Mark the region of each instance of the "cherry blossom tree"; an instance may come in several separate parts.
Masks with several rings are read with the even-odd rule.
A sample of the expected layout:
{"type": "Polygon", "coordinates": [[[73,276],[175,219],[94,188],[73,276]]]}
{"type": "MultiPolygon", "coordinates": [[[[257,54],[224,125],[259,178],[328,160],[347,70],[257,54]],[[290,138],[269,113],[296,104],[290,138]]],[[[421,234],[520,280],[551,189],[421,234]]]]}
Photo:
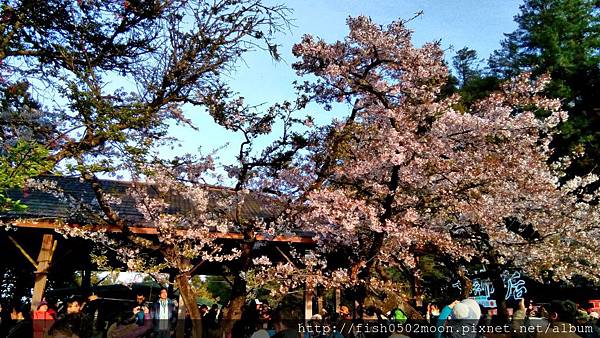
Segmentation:
{"type": "MultiPolygon", "coordinates": [[[[319,251],[290,256],[286,262],[274,264],[266,257],[253,257],[253,263],[261,280],[279,279],[281,292],[303,285],[347,286],[354,284],[393,288],[382,272],[386,266],[415,266],[419,254],[432,253],[460,260],[483,262],[493,267],[499,276],[505,266],[519,267],[535,278],[550,270],[556,279],[567,279],[576,274],[592,277],[597,266],[598,225],[597,192],[586,188],[597,179],[592,175],[561,183],[560,179],[568,161],[549,163],[551,138],[558,122],[567,118],[557,101],[544,98],[540,93],[549,79],[544,76],[534,79],[524,74],[503,85],[502,89],[464,111],[460,110],[459,97],[442,98],[439,92],[448,76],[441,49],[436,42],[417,47],[412,45],[410,32],[401,20],[382,28],[364,17],[349,18],[350,34],[344,41],[330,44],[307,35],[293,50],[301,60],[294,65],[300,75],[314,75],[316,79],[300,84],[302,105],[308,100],[323,104],[327,110],[350,108],[349,115],[311,133],[305,143],[306,151],[287,152],[286,162],[249,160],[249,153],[242,151],[240,165],[231,168],[241,186],[278,196],[287,206],[270,226],[272,232],[295,228],[313,231],[319,251]],[[544,111],[546,118],[537,118],[535,114],[544,111]]],[[[249,267],[252,254],[245,259],[249,267]]]]}
{"type": "Polygon", "coordinates": [[[321,140],[303,163],[303,169],[292,179],[273,180],[273,186],[295,187],[298,192],[290,214],[303,228],[315,231],[322,253],[341,253],[347,260],[347,272],[350,280],[366,284],[380,267],[398,264],[415,265],[415,253],[431,252],[459,259],[478,260],[495,265],[519,267],[535,278],[548,269],[561,279],[580,274],[593,277],[599,261],[597,192],[585,188],[598,178],[592,175],[561,183],[560,178],[568,158],[559,163],[549,163],[549,144],[557,124],[567,118],[558,101],[544,98],[540,93],[549,80],[545,75],[534,79],[524,74],[505,84],[502,89],[464,111],[459,110],[458,97],[441,98],[440,91],[449,75],[439,43],[427,43],[417,48],[411,41],[411,32],[404,21],[397,21],[385,27],[379,26],[366,17],[348,18],[350,32],[344,40],[332,43],[307,35],[292,50],[300,59],[294,66],[300,76],[311,75],[299,88],[311,100],[337,112],[348,109],[346,116],[319,130],[312,136],[321,140]],[[541,111],[546,112],[546,118],[535,117],[541,111]]]}
{"type": "MultiPolygon", "coordinates": [[[[152,263],[155,269],[174,268],[186,303],[194,304],[188,289],[190,276],[202,261],[231,261],[235,267],[231,302],[225,312],[226,331],[230,331],[232,320],[240,318],[246,298],[248,272],[261,279],[281,282],[281,292],[303,285],[392,287],[383,272],[389,266],[415,267],[418,256],[425,252],[461,260],[478,260],[497,267],[516,266],[535,277],[552,270],[554,278],[565,279],[577,273],[592,277],[599,264],[598,193],[589,188],[593,175],[560,182],[567,160],[549,164],[552,151],[549,146],[556,125],[567,117],[558,102],[539,95],[549,78],[524,74],[505,84],[500,91],[461,111],[458,96],[444,98],[440,93],[449,74],[438,42],[414,46],[404,20],[382,27],[365,17],[348,18],[349,34],[345,39],[331,44],[307,34],[292,50],[300,60],[293,65],[299,75],[309,78],[298,85],[299,98],[264,110],[246,105],[241,98],[235,98],[217,76],[245,51],[245,38],[261,37],[260,27],[274,27],[273,15],[258,21],[263,9],[259,2],[250,2],[251,7],[232,6],[239,2],[223,1],[218,10],[240,14],[215,18],[209,8],[193,17],[207,30],[232,43],[221,44],[203,37],[204,30],[167,35],[149,63],[139,60],[132,75],[147,91],[134,97],[105,95],[102,77],[95,76],[102,68],[87,69],[91,57],[80,63],[74,52],[58,58],[58,66],[71,65],[70,71],[83,77],[71,91],[72,107],[85,131],[79,139],[67,131],[60,150],[53,153],[54,161],[74,161],[72,168],[93,186],[103,221],[122,230],[118,235],[65,226],[64,235],[87,237],[115,250],[132,269],[148,269],[139,259],[148,251],[160,252],[161,261],[152,263]],[[188,123],[181,113],[183,103],[207,108],[217,124],[243,136],[236,163],[224,168],[231,183],[221,214],[209,207],[212,188],[206,185],[205,177],[216,176],[219,170],[210,156],[184,156],[164,162],[151,155],[154,144],[165,140],[164,119],[188,123]],[[255,254],[254,246],[262,238],[290,233],[294,230],[312,231],[317,244],[314,252],[291,252],[281,264],[255,254]],[[132,169],[135,185],[125,196],[115,196],[104,190],[95,174],[118,169],[132,169]],[[132,198],[146,225],[157,230],[157,238],[153,240],[132,233],[131,226],[117,211],[122,198],[132,198]],[[324,127],[312,127],[312,119],[299,119],[296,113],[310,102],[322,104],[326,111],[336,111],[338,118],[324,127]],[[247,198],[266,198],[273,209],[268,219],[243,217],[241,210],[247,198]],[[224,246],[218,235],[233,232],[242,239],[232,247],[224,246]],[[277,135],[274,142],[262,149],[257,141],[263,136],[277,135]],[[173,199],[182,199],[188,207],[174,211],[172,207],[173,199]],[[108,160],[124,153],[118,166],[108,160]]],[[[179,27],[177,17],[156,8],[164,23],[179,27]]],[[[199,318],[196,306],[189,306],[193,320],[199,318]]],[[[202,331],[195,328],[194,338],[202,331]]]]}
{"type": "MultiPolygon", "coordinates": [[[[218,108],[222,115],[215,120],[232,131],[243,135],[236,164],[226,166],[230,187],[208,185],[207,180],[223,183],[219,167],[212,156],[188,155],[174,158],[167,162],[149,163],[133,173],[132,188],[125,193],[104,188],[102,182],[92,176],[82,178],[93,183],[97,206],[83,206],[84,212],[92,217],[89,225],[75,226],[65,224],[57,230],[67,237],[82,237],[92,240],[98,245],[108,249],[127,265],[128,270],[154,272],[175,271],[177,285],[186,304],[193,320],[195,337],[200,337],[202,331],[194,296],[189,284],[192,276],[203,263],[228,263],[233,273],[231,302],[224,310],[223,331],[230,332],[235,321],[241,318],[247,295],[247,275],[254,269],[263,270],[265,258],[255,256],[256,243],[278,236],[285,238],[296,236],[288,223],[277,219],[281,210],[285,208],[286,196],[261,189],[261,179],[255,175],[256,171],[282,172],[292,165],[291,159],[308,144],[297,128],[304,125],[304,120],[294,117],[303,101],[278,104],[263,111],[246,105],[240,99],[235,99],[218,108]],[[263,135],[274,136],[273,126],[281,129],[280,135],[268,146],[260,148],[254,142],[263,135]],[[140,216],[132,219],[120,214],[122,204],[135,206],[140,216]],[[256,216],[244,211],[248,200],[261,208],[256,216]],[[152,230],[154,237],[134,231],[137,226],[152,230]],[[120,231],[116,233],[107,230],[116,226],[120,231]],[[101,213],[93,213],[99,208],[101,213]]],[[[80,200],[66,195],[52,183],[42,180],[28,183],[31,188],[54,192],[56,196],[78,208],[82,208],[80,200]]]]}

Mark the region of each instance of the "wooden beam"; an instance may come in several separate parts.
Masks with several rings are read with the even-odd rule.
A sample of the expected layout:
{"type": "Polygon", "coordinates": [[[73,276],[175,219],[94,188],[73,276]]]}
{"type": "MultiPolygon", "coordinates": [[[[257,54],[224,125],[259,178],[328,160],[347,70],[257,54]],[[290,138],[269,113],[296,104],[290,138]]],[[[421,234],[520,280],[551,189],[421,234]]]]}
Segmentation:
{"type": "Polygon", "coordinates": [[[33,260],[33,259],[27,252],[13,237],[9,235],[8,237],[9,239],[17,248],[22,254],[33,266],[36,270],[38,267],[37,263],[33,260]]]}
{"type": "Polygon", "coordinates": [[[32,301],[32,309],[36,309],[38,305],[41,301],[44,293],[47,280],[47,272],[53,251],[54,241],[52,234],[44,234],[42,241],[41,247],[37,262],[37,269],[35,272],[35,277],[32,301]]]}
{"type": "Polygon", "coordinates": [[[49,264],[53,263],[52,262],[52,258],[54,257],[54,253],[55,253],[58,242],[57,240],[54,240],[53,245],[51,251],[50,259],[49,264]]]}
{"type": "MultiPolygon", "coordinates": [[[[33,220],[15,220],[13,222],[14,226],[24,228],[54,229],[66,226],[84,229],[90,231],[97,231],[118,233],[122,231],[118,227],[112,226],[103,226],[95,225],[83,226],[76,224],[62,225],[54,221],[45,220],[41,221],[33,220]]],[[[262,241],[282,242],[293,243],[315,244],[313,238],[308,236],[300,236],[296,235],[292,236],[286,236],[282,235],[271,237],[260,234],[258,234],[255,240],[262,241]]],[[[158,229],[153,227],[133,226],[129,228],[132,233],[143,235],[158,235],[158,229]]],[[[208,234],[209,236],[222,239],[242,240],[244,239],[243,234],[232,232],[227,233],[216,232],[208,234]]],[[[177,230],[178,235],[185,235],[185,230],[177,230]]]]}

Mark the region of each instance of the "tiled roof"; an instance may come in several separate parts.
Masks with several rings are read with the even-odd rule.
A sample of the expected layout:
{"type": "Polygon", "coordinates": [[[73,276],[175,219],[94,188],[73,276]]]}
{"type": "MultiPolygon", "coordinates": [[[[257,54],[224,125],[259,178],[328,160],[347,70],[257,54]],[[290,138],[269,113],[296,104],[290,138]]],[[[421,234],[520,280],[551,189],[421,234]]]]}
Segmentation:
{"type": "MultiPolygon", "coordinates": [[[[34,218],[61,219],[76,223],[95,223],[94,218],[101,214],[95,195],[90,183],[83,181],[79,177],[45,176],[38,179],[56,183],[57,191],[63,192],[63,196],[31,188],[8,192],[9,197],[20,201],[28,207],[23,211],[0,214],[4,218],[34,218]]],[[[127,193],[127,189],[131,187],[131,182],[108,180],[101,180],[103,190],[121,199],[121,203],[114,206],[119,215],[133,225],[139,225],[142,220],[142,216],[135,207],[134,201],[127,193]]],[[[251,193],[244,201],[241,210],[241,214],[244,219],[269,219],[275,217],[282,206],[274,199],[261,194],[251,193]]],[[[209,193],[209,211],[216,217],[234,218],[234,207],[231,198],[235,197],[235,192],[231,189],[207,186],[209,193]]],[[[183,196],[173,196],[170,200],[169,212],[176,213],[190,209],[190,202],[183,196]]],[[[150,193],[156,188],[149,185],[150,193]]]]}

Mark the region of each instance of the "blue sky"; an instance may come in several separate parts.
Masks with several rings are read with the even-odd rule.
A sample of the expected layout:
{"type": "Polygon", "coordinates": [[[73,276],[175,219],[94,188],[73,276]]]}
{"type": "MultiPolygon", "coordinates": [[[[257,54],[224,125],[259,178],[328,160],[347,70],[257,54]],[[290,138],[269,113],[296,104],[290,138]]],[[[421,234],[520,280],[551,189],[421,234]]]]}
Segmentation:
{"type": "Polygon", "coordinates": [[[399,18],[405,19],[411,17],[417,12],[423,10],[425,14],[408,24],[414,31],[413,41],[418,45],[429,41],[440,40],[445,48],[454,46],[456,50],[466,46],[477,50],[480,56],[485,58],[498,47],[504,33],[510,32],[517,27],[512,18],[517,12],[521,1],[511,0],[339,0],[295,0],[284,2],[294,10],[292,16],[296,27],[292,27],[290,32],[277,40],[280,44],[284,62],[278,63],[272,61],[266,53],[255,52],[245,57],[246,65],[240,64],[237,74],[233,74],[232,85],[247,98],[257,103],[261,101],[271,101],[278,98],[289,97],[292,93],[290,84],[295,78],[290,66],[295,61],[291,51],[293,44],[299,41],[303,35],[307,33],[318,36],[327,41],[342,40],[347,33],[346,20],[348,16],[368,15],[378,24],[387,24],[399,18]]]}
{"type": "MultiPolygon", "coordinates": [[[[345,21],[348,16],[367,15],[380,24],[387,24],[395,20],[409,18],[421,10],[425,13],[411,22],[408,26],[414,30],[413,41],[417,45],[430,41],[441,40],[442,45],[447,51],[446,59],[450,59],[454,52],[448,48],[454,45],[454,51],[466,46],[477,50],[481,59],[485,59],[494,50],[498,48],[504,34],[513,31],[516,27],[513,18],[519,11],[520,0],[330,0],[294,0],[283,2],[292,9],[293,27],[285,34],[281,34],[276,38],[283,58],[283,62],[274,62],[265,51],[252,52],[244,56],[244,62],[240,62],[236,71],[227,76],[232,88],[244,96],[247,103],[268,105],[287,99],[292,100],[294,96],[292,82],[297,78],[290,66],[295,60],[291,52],[292,45],[299,41],[304,34],[316,35],[330,42],[343,39],[347,32],[345,21]]],[[[178,127],[171,128],[171,133],[182,141],[182,148],[164,153],[167,157],[175,153],[194,152],[201,145],[204,153],[221,146],[229,141],[231,145],[220,152],[222,162],[231,162],[237,150],[235,145],[239,143],[239,137],[212,123],[210,117],[201,112],[186,112],[199,128],[199,131],[191,131],[178,127]]],[[[330,119],[332,115],[326,115],[321,117],[330,119]]],[[[268,0],[267,3],[276,3],[272,0],[268,0]]]]}

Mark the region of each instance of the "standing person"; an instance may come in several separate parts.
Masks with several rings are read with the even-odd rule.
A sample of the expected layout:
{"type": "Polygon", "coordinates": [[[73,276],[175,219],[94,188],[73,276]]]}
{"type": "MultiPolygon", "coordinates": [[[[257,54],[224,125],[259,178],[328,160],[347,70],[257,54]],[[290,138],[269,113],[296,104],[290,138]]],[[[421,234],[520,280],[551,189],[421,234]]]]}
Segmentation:
{"type": "Polygon", "coordinates": [[[201,304],[199,308],[201,316],[202,317],[204,317],[209,310],[207,305],[205,304],[201,304]]]}
{"type": "Polygon", "coordinates": [[[275,311],[273,318],[276,334],[271,338],[300,338],[300,334],[298,330],[298,324],[301,317],[299,311],[290,304],[283,302],[275,311]]]}
{"type": "Polygon", "coordinates": [[[168,292],[166,288],[161,288],[159,298],[152,306],[152,314],[155,336],[157,338],[170,338],[174,333],[177,320],[177,306],[174,301],[168,298],[168,292]]]}
{"type": "Polygon", "coordinates": [[[1,303],[0,304],[0,337],[5,337],[7,333],[10,320],[6,311],[6,307],[1,303]]]}
{"type": "Polygon", "coordinates": [[[454,305],[449,321],[449,324],[452,328],[450,335],[451,337],[462,338],[475,338],[477,334],[477,325],[481,317],[481,311],[479,305],[474,299],[465,299],[454,305]]]}
{"type": "Polygon", "coordinates": [[[220,329],[218,324],[218,320],[219,308],[218,304],[213,304],[207,314],[203,318],[203,329],[205,333],[203,337],[210,338],[216,338],[220,337],[220,329]]]}
{"type": "Polygon", "coordinates": [[[563,301],[556,300],[551,302],[549,312],[548,314],[550,323],[548,327],[544,328],[543,332],[537,335],[538,337],[547,338],[578,338],[581,337],[569,329],[575,329],[573,325],[575,321],[577,313],[577,308],[576,304],[569,300],[563,301]]]}
{"type": "Polygon", "coordinates": [[[15,324],[13,326],[8,332],[6,338],[19,338],[32,337],[33,335],[32,324],[30,318],[30,313],[29,308],[20,305],[16,305],[12,307],[11,318],[15,324]]]}
{"type": "Polygon", "coordinates": [[[594,333],[596,338],[600,338],[600,327],[598,324],[600,323],[598,319],[600,317],[598,313],[593,311],[589,313],[589,320],[587,324],[591,327],[594,333]]]}
{"type": "Polygon", "coordinates": [[[445,326],[452,313],[454,306],[460,302],[456,299],[451,300],[453,301],[448,301],[447,305],[440,311],[439,315],[436,320],[436,328],[434,336],[436,338],[441,338],[445,326]]]}
{"type": "Polygon", "coordinates": [[[92,338],[102,338],[105,330],[103,318],[100,317],[101,313],[100,309],[100,305],[101,299],[94,293],[90,294],[86,300],[82,300],[80,312],[83,314],[85,314],[90,321],[90,325],[92,329],[92,338]]]}
{"type": "Polygon", "coordinates": [[[146,304],[145,297],[140,291],[136,295],[135,306],[132,311],[133,315],[133,323],[135,324],[132,330],[126,334],[122,335],[121,338],[131,338],[144,337],[152,328],[152,320],[150,312],[150,307],[146,304]]]}
{"type": "Polygon", "coordinates": [[[43,338],[46,333],[50,328],[53,324],[56,318],[50,310],[47,302],[44,299],[38,306],[36,311],[33,312],[33,330],[34,338],[43,338]]]}
{"type": "Polygon", "coordinates": [[[427,308],[426,319],[430,324],[435,324],[437,321],[437,319],[440,315],[440,311],[436,303],[430,303],[427,308]]]}
{"type": "Polygon", "coordinates": [[[67,302],[66,314],[54,323],[50,330],[51,336],[56,331],[67,332],[71,332],[81,338],[92,338],[93,326],[92,319],[86,314],[81,312],[83,302],[72,296],[67,302]]]}
{"type": "Polygon", "coordinates": [[[522,338],[527,336],[527,330],[525,329],[528,324],[527,313],[527,308],[525,304],[525,299],[521,298],[519,301],[515,311],[513,313],[513,317],[511,323],[511,329],[513,333],[513,337],[522,338]]]}
{"type": "Polygon", "coordinates": [[[337,324],[337,327],[340,328],[340,332],[343,337],[351,337],[353,324],[352,326],[352,316],[350,312],[349,306],[341,305],[338,312],[340,318],[337,324]]]}
{"type": "Polygon", "coordinates": [[[136,296],[135,305],[133,309],[133,310],[135,317],[135,322],[138,326],[142,326],[145,324],[145,320],[148,313],[149,313],[149,309],[145,301],[145,297],[142,292],[137,292],[136,296]]]}

